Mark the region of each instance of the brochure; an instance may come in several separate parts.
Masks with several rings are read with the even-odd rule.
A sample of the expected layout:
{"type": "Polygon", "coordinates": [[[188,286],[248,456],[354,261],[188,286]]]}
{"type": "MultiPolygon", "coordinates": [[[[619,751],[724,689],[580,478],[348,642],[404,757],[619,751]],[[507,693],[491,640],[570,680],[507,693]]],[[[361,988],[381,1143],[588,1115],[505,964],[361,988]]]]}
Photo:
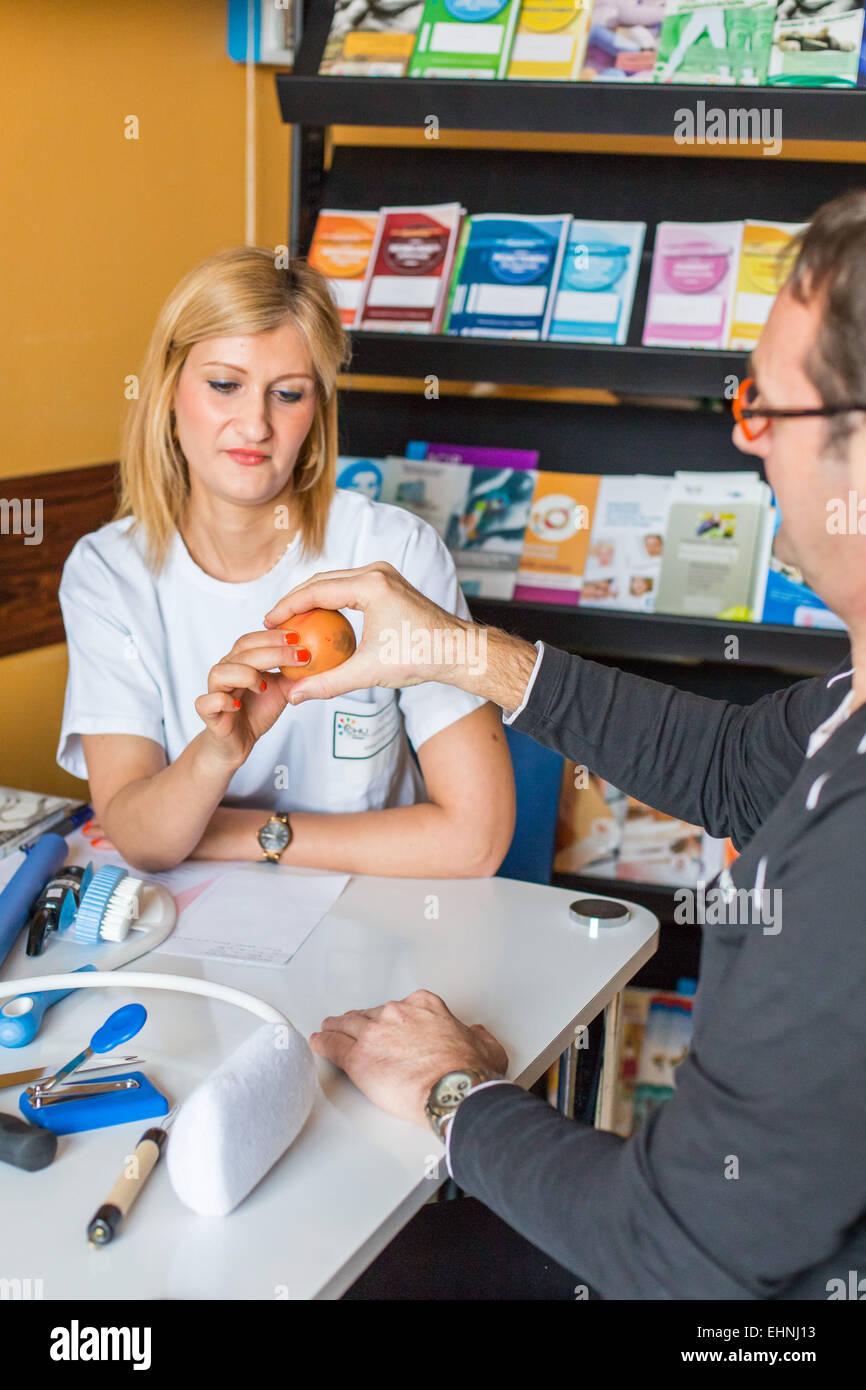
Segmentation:
{"type": "Polygon", "coordinates": [[[861,0],[786,0],[780,0],[776,13],[767,81],[770,85],[852,87],[857,85],[866,11],[861,0]]]}
{"type": "Polygon", "coordinates": [[[373,500],[380,500],[389,464],[387,459],[361,456],[339,455],[337,461],[336,485],[340,488],[357,491],[373,500]]]}
{"type": "Polygon", "coordinates": [[[506,599],[512,598],[536,479],[534,470],[474,468],[470,470],[460,465],[427,465],[418,466],[456,467],[468,481],[468,491],[463,506],[452,515],[445,539],[454,559],[458,576],[465,595],[506,599]]]}
{"type": "Polygon", "coordinates": [[[643,346],[676,346],[682,348],[724,349],[728,345],[734,286],[743,232],[743,222],[707,223],[661,222],[656,229],[648,302],[642,338],[643,346]]]}
{"type": "Polygon", "coordinates": [[[556,830],[554,870],[559,873],[677,886],[693,886],[706,877],[708,868],[715,875],[723,843],[706,835],[700,826],[669,816],[625,794],[610,783],[568,759],[564,763],[556,830]]]}
{"type": "Polygon", "coordinates": [[[457,463],[478,467],[517,468],[536,469],[540,453],[536,450],[528,450],[434,443],[419,441],[408,441],[405,452],[405,458],[457,463]]]}
{"type": "MultiPolygon", "coordinates": [[[[761,621],[765,623],[785,624],[799,627],[845,629],[845,623],[832,612],[805,582],[799,570],[786,564],[771,553],[769,559],[768,572],[761,621]]],[[[779,508],[775,505],[772,509],[772,532],[774,540],[781,518],[779,508]]]]}
{"type": "Polygon", "coordinates": [[[664,540],[673,478],[653,475],[621,476],[608,475],[601,478],[580,597],[580,605],[647,613],[654,612],[664,549],[664,540]]]}
{"type": "Polygon", "coordinates": [[[418,35],[408,70],[409,77],[434,78],[435,77],[505,79],[521,0],[425,0],[418,35]]]}
{"type": "Polygon", "coordinates": [[[576,605],[581,588],[600,479],[598,475],[543,471],[538,473],[522,549],[514,597],[531,601],[576,605]]]}
{"type": "Polygon", "coordinates": [[[788,274],[794,259],[793,236],[807,224],[777,223],[755,220],[745,220],[733,307],[733,315],[728,346],[733,350],[749,351],[756,346],[774,300],[788,274]]]}
{"type": "Polygon", "coordinates": [[[438,332],[441,325],[463,210],[459,202],[426,206],[382,207],[373,247],[370,255],[356,323],[358,328],[423,333],[438,332]]]}
{"type": "Polygon", "coordinates": [[[560,340],[623,344],[627,337],[646,228],[646,223],[587,221],[573,220],[570,226],[559,279],[555,294],[553,313],[548,335],[550,340],[560,340]]]}
{"type": "Polygon", "coordinates": [[[573,80],[579,78],[587,37],[592,0],[522,0],[507,73],[508,79],[573,80]]]}
{"type": "Polygon", "coordinates": [[[368,0],[336,0],[331,27],[319,66],[320,75],[350,75],[401,77],[405,75],[415,44],[416,35],[424,8],[423,0],[392,0],[385,4],[376,4],[368,0]]]}
{"type": "Polygon", "coordinates": [[[660,33],[654,81],[669,83],[740,85],[763,85],[766,81],[776,8],[773,0],[686,0],[668,0],[660,33]]]}
{"type": "Polygon", "coordinates": [[[462,259],[456,271],[446,332],[461,336],[490,336],[538,340],[547,336],[553,305],[553,287],[558,282],[570,221],[570,214],[533,216],[502,214],[474,215],[462,259]]]}
{"type": "Polygon", "coordinates": [[[379,220],[379,211],[351,211],[324,209],[319,213],[308,255],[308,262],[326,277],[340,312],[341,321],[346,328],[354,326],[361,300],[361,295],[379,220]]]}
{"type": "Polygon", "coordinates": [[[666,9],[665,0],[596,0],[592,12],[581,80],[653,82],[660,30],[666,9]]]}
{"type": "Polygon", "coordinates": [[[461,465],[413,460],[396,456],[388,456],[379,500],[403,507],[429,523],[444,540],[452,516],[461,514],[464,509],[471,479],[471,473],[461,465]]]}
{"type": "Polygon", "coordinates": [[[763,585],[766,581],[766,555],[771,535],[770,488],[755,474],[718,474],[676,472],[671,493],[662,564],[655,612],[693,617],[726,618],[732,621],[754,621],[763,608],[763,585]]]}

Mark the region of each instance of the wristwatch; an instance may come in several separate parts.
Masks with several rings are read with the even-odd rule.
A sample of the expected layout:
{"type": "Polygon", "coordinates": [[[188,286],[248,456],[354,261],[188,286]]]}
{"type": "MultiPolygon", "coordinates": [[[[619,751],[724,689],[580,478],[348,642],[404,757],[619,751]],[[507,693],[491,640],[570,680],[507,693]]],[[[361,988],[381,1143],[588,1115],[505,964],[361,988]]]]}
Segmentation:
{"type": "Polygon", "coordinates": [[[443,1128],[446,1122],[455,1112],[469,1090],[482,1082],[494,1079],[494,1073],[483,1070],[467,1068],[450,1071],[440,1078],[431,1089],[425,1105],[425,1113],[433,1131],[439,1139],[444,1139],[443,1128]]]}
{"type": "Polygon", "coordinates": [[[263,851],[263,862],[279,863],[281,854],[291,842],[293,835],[288,813],[273,813],[268,820],[257,832],[258,841],[263,851]]]}

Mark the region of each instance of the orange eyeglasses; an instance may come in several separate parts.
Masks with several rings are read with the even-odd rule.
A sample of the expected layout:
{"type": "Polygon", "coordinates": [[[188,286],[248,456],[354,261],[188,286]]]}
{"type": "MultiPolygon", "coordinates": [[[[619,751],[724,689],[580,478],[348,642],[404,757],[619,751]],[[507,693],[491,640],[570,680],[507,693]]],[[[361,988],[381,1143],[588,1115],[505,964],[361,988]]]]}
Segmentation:
{"type": "Polygon", "coordinates": [[[753,404],[758,394],[755,380],[752,376],[743,379],[732,402],[732,411],[735,421],[741,427],[746,438],[751,441],[763,434],[769,427],[770,421],[774,418],[828,417],[858,410],[866,410],[866,404],[858,403],[816,408],[792,409],[754,408],[753,404]]]}

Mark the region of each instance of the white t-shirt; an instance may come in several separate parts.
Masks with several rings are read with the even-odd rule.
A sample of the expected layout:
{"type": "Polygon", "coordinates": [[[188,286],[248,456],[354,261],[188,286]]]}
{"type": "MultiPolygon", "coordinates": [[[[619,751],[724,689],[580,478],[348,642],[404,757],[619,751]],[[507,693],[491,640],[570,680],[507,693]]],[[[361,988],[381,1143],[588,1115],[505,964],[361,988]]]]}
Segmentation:
{"type": "MultiPolygon", "coordinates": [[[[88,778],[80,734],[121,733],[140,735],[162,744],[171,763],[204,727],[194,701],[206,691],[209,669],[230,652],[242,633],[261,629],[263,616],[292,588],[317,572],[358,567],[381,559],[389,562],[415,587],[450,613],[470,617],[450,554],[433,528],[404,509],[373,501],[353,491],[337,489],[331,506],[322,554],[300,561],[298,536],[271,571],[254,580],[232,584],[210,576],[195,564],[177,531],[159,578],[146,567],[141,531],[128,535],[131,517],[107,524],[77,541],[64,566],[59,592],[68,645],[69,671],[56,762],[78,778],[88,778]]],[[[222,804],[286,811],[347,812],[412,804],[427,797],[407,740],[418,750],[426,740],[484,703],[483,699],[438,683],[426,683],[398,691],[375,688],[287,707],[231,780],[222,804]]],[[[363,614],[344,610],[360,640],[363,614]]]]}

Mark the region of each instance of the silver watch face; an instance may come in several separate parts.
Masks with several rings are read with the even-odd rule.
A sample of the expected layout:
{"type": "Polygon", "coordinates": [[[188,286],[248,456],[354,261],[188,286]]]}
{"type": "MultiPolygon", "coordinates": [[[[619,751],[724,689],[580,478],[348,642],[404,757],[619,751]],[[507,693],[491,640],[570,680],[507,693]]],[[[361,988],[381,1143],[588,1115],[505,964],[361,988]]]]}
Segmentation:
{"type": "Polygon", "coordinates": [[[284,849],[289,842],[290,836],[288,827],[281,821],[274,820],[268,822],[258,833],[259,843],[266,852],[278,852],[284,849]]]}
{"type": "Polygon", "coordinates": [[[433,1105],[447,1109],[456,1107],[474,1083],[476,1078],[467,1071],[456,1071],[448,1074],[438,1082],[433,1095],[433,1105]]]}

